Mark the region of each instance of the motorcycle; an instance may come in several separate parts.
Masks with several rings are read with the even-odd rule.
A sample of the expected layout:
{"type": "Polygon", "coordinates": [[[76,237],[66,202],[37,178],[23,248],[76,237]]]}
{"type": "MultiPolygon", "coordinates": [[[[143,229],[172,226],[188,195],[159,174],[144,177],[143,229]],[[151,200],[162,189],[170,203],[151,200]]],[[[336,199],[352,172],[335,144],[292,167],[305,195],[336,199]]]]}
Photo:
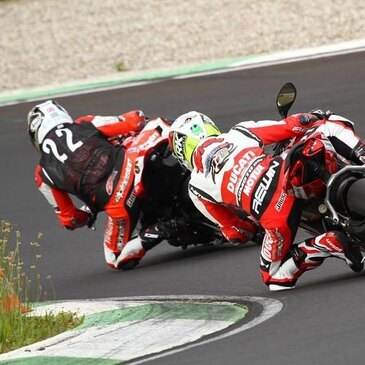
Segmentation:
{"type": "MultiPolygon", "coordinates": [[[[356,165],[338,155],[336,156],[338,169],[326,181],[325,193],[323,197],[305,200],[304,206],[299,226],[311,234],[318,235],[330,230],[335,230],[342,231],[352,242],[360,247],[361,251],[365,252],[365,165],[356,165]]],[[[291,83],[287,83],[282,86],[277,96],[276,103],[277,109],[282,118],[286,118],[290,109],[296,98],[297,92],[295,86],[291,83]]],[[[277,143],[273,147],[273,156],[286,154],[299,141],[294,138],[277,143]]]]}
{"type": "Polygon", "coordinates": [[[168,134],[171,121],[162,118],[158,118],[149,121],[139,134],[125,138],[121,136],[114,142],[126,149],[126,155],[135,160],[134,175],[135,173],[134,188],[136,196],[140,198],[141,210],[140,228],[145,228],[152,225],[158,224],[159,230],[165,230],[170,232],[167,240],[170,245],[184,249],[192,245],[208,245],[223,244],[225,241],[218,227],[210,221],[198,211],[191,201],[188,194],[188,184],[190,176],[190,172],[182,167],[172,153],[168,145],[168,134]]]}

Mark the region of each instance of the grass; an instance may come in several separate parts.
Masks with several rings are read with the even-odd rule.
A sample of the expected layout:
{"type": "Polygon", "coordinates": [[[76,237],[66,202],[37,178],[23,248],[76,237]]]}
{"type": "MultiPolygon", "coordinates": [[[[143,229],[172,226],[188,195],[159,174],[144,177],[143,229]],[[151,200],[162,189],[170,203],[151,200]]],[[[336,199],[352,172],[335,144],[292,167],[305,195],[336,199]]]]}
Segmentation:
{"type": "Polygon", "coordinates": [[[0,325],[1,329],[0,334],[0,353],[4,353],[45,339],[56,335],[69,329],[74,328],[82,323],[83,318],[77,318],[74,313],[68,312],[62,312],[55,315],[51,313],[41,317],[32,317],[21,314],[19,310],[0,314],[0,325]]]}
{"type": "Polygon", "coordinates": [[[30,298],[40,301],[45,297],[47,293],[43,292],[40,275],[36,273],[37,263],[42,257],[38,252],[39,242],[31,242],[30,244],[33,251],[33,256],[30,263],[26,266],[20,257],[20,246],[21,248],[20,232],[15,231],[15,242],[11,245],[12,233],[12,228],[9,222],[1,221],[0,242],[0,353],[4,353],[23,346],[28,345],[53,336],[69,329],[77,327],[83,322],[83,317],[78,318],[75,313],[67,312],[62,312],[57,314],[49,313],[44,316],[29,316],[28,313],[31,312],[33,305],[30,298]],[[25,273],[26,269],[31,272],[30,277],[25,273]],[[10,246],[14,247],[11,251],[10,246]]]}
{"type": "Polygon", "coordinates": [[[124,61],[121,60],[121,61],[116,62],[115,67],[118,72],[124,72],[128,70],[124,62],[124,61]]]}

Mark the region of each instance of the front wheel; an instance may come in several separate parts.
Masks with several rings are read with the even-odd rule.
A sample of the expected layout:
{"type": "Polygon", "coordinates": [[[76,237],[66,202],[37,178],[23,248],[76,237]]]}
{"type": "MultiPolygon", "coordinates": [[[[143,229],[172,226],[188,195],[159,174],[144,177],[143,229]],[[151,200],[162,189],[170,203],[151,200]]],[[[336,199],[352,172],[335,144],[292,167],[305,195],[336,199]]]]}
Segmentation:
{"type": "Polygon", "coordinates": [[[349,212],[351,216],[356,214],[365,220],[365,177],[352,183],[348,190],[346,197],[346,204],[349,212]]]}

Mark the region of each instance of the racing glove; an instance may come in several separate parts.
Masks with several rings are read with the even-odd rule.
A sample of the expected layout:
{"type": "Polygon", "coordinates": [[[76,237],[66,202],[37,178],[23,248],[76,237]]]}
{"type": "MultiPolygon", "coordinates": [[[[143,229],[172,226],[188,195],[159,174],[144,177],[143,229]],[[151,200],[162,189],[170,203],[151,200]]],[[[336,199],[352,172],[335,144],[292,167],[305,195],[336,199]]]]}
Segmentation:
{"type": "Polygon", "coordinates": [[[291,135],[288,137],[291,138],[295,136],[300,136],[304,135],[306,131],[314,125],[319,119],[315,114],[309,113],[297,113],[299,114],[294,114],[289,116],[285,118],[285,122],[288,128],[291,132],[291,135]]]}
{"type": "Polygon", "coordinates": [[[73,217],[66,222],[65,220],[63,223],[64,227],[69,230],[73,230],[79,228],[89,225],[90,220],[92,219],[91,214],[85,211],[80,209],[76,209],[74,214],[73,217]]]}
{"type": "Polygon", "coordinates": [[[333,113],[329,110],[328,110],[325,112],[320,109],[315,109],[309,112],[314,115],[320,120],[328,119],[333,113]]]}
{"type": "Polygon", "coordinates": [[[256,236],[257,230],[256,226],[250,219],[245,219],[234,223],[236,224],[228,227],[221,227],[221,231],[223,235],[231,244],[235,245],[239,245],[247,242],[251,240],[256,236]]]}
{"type": "Polygon", "coordinates": [[[365,164],[365,140],[360,140],[353,150],[353,151],[350,157],[351,160],[356,162],[356,163],[360,162],[360,164],[365,164]]]}
{"type": "Polygon", "coordinates": [[[138,132],[143,129],[146,124],[148,120],[148,119],[141,110],[135,110],[127,113],[121,114],[123,115],[118,116],[118,119],[125,124],[126,128],[129,132],[138,132]]]}

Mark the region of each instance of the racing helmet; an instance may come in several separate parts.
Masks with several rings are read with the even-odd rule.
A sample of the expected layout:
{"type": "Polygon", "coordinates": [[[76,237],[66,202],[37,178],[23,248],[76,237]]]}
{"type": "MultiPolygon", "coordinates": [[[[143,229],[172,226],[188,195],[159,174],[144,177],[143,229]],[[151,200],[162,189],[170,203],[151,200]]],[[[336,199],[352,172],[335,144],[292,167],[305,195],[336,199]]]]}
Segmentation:
{"type": "Polygon", "coordinates": [[[178,160],[183,166],[190,170],[193,168],[192,161],[192,157],[193,153],[200,141],[208,137],[220,135],[221,133],[215,124],[210,118],[203,114],[195,111],[191,111],[178,117],[171,126],[169,134],[169,144],[171,149],[178,160]]]}
{"type": "Polygon", "coordinates": [[[64,108],[55,101],[49,100],[45,102],[34,106],[28,114],[27,119],[27,131],[30,137],[32,143],[38,150],[43,141],[46,136],[52,129],[61,124],[74,123],[71,117],[64,108]]]}

